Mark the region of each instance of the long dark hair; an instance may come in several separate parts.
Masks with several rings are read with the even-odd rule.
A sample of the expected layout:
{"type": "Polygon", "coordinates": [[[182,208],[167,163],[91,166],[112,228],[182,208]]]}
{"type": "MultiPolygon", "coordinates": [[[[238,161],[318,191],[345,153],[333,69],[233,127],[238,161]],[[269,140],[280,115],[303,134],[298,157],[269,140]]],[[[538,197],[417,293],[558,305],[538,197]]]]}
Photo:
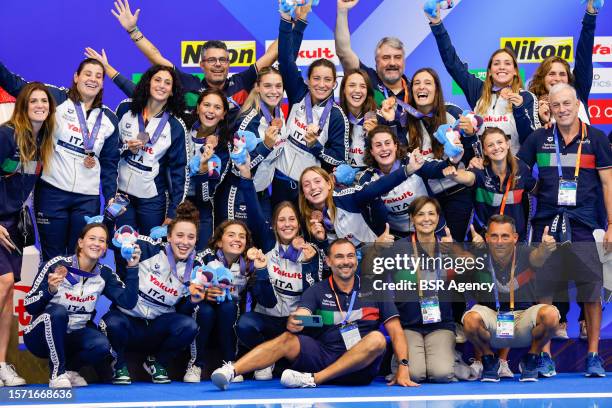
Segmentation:
{"type": "Polygon", "coordinates": [[[166,71],[171,75],[172,81],[172,91],[165,106],[164,110],[173,115],[179,117],[185,112],[184,92],[180,80],[173,68],[159,65],[154,65],[145,72],[136,86],[134,90],[130,109],[132,113],[136,115],[142,113],[150,97],[150,89],[151,81],[154,75],[161,71],[166,71]]]}
{"type": "MultiPolygon", "coordinates": [[[[77,75],[80,75],[85,66],[89,64],[96,65],[101,67],[103,75],[106,73],[103,64],[99,61],[95,59],[91,58],[87,58],[82,61],[79,65],[76,72],[77,75]]],[[[73,78],[72,84],[68,92],[68,97],[74,102],[82,101],[82,97],[78,91],[76,81],[75,83],[73,78]]],[[[94,99],[92,104],[92,108],[100,108],[102,105],[103,91],[102,87],[94,99]]]]}
{"type": "Polygon", "coordinates": [[[197,101],[196,108],[194,112],[197,121],[198,119],[199,121],[197,112],[199,104],[200,105],[204,99],[204,98],[210,95],[216,95],[221,99],[223,107],[225,114],[224,118],[217,124],[219,139],[219,145],[222,145],[222,148],[227,148],[227,144],[231,141],[230,133],[229,112],[229,103],[226,96],[220,91],[212,88],[209,88],[200,93],[197,101]]]}
{"type": "MultiPolygon", "coordinates": [[[[345,73],[340,86],[340,106],[347,116],[350,113],[347,99],[345,95],[345,89],[347,85],[348,78],[354,74],[360,75],[363,79],[367,88],[367,93],[366,98],[361,108],[360,116],[369,111],[376,111],[377,107],[374,96],[373,88],[367,72],[361,69],[354,69],[346,72],[345,73]]],[[[349,124],[351,134],[352,132],[353,124],[349,124]]]]}
{"type": "MultiPolygon", "coordinates": [[[[408,148],[410,152],[416,149],[422,149],[424,136],[420,123],[422,122],[430,136],[434,158],[439,159],[443,157],[443,145],[438,142],[433,135],[440,125],[446,124],[446,111],[440,78],[435,70],[431,68],[421,68],[415,72],[411,80],[411,84],[417,75],[423,72],[430,74],[433,78],[436,90],[434,98],[433,117],[418,119],[408,114],[408,131],[409,135],[408,148]]],[[[409,95],[409,104],[416,108],[416,102],[411,88],[409,95]]]]}

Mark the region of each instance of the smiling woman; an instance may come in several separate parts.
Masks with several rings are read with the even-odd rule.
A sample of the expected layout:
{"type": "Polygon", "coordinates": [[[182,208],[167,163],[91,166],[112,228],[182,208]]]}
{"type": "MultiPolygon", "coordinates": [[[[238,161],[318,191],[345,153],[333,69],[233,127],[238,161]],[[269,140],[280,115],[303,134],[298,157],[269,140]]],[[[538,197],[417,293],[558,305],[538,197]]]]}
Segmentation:
{"type": "MultiPolygon", "coordinates": [[[[96,302],[102,294],[118,306],[131,309],[137,304],[138,276],[138,269],[132,269],[120,280],[110,267],[98,263],[107,251],[108,232],[105,226],[99,222],[86,225],[78,236],[75,255],[67,257],[57,257],[42,266],[25,301],[26,310],[33,316],[31,322],[24,330],[24,341],[29,351],[39,357],[49,359],[50,378],[49,388],[65,388],[86,386],[88,382],[76,371],[84,365],[98,365],[110,357],[111,350],[109,342],[105,336],[93,326],[90,320],[95,313],[96,302]]],[[[136,252],[135,258],[141,256],[136,252]]]]}
{"type": "MultiPolygon", "coordinates": [[[[106,202],[115,195],[117,184],[117,165],[119,158],[117,124],[117,119],[113,112],[102,104],[102,93],[104,70],[103,65],[95,59],[87,58],[81,62],[73,76],[71,89],[48,86],[49,92],[57,103],[56,120],[56,130],[53,135],[53,150],[48,164],[43,170],[42,177],[38,180],[34,201],[41,244],[43,260],[48,260],[58,255],[64,255],[73,248],[79,233],[85,224],[83,216],[98,214],[100,206],[100,189],[106,202]]],[[[0,86],[14,96],[28,84],[22,78],[8,70],[4,65],[0,63],[0,86]]]]}

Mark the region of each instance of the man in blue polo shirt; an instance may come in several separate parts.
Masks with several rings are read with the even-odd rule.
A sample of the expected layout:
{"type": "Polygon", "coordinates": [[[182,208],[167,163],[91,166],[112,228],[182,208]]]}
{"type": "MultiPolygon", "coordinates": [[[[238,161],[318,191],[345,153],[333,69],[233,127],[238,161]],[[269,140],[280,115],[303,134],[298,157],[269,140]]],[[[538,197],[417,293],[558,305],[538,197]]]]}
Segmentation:
{"type": "MultiPolygon", "coordinates": [[[[276,40],[268,49],[265,54],[247,69],[228,78],[230,63],[229,54],[226,44],[221,41],[207,41],[201,49],[201,57],[200,66],[204,74],[204,79],[200,80],[192,75],[181,71],[162,55],[158,49],[145,37],[137,25],[140,8],[133,15],[127,0],[118,0],[115,4],[115,8],[112,12],[122,26],[128,33],[138,48],[151,63],[175,68],[185,92],[198,94],[209,88],[218,89],[226,95],[230,106],[229,117],[229,124],[233,123],[257,78],[257,72],[263,68],[272,65],[277,58],[278,49],[276,40]]],[[[197,96],[189,98],[189,94],[187,101],[190,108],[194,107],[197,96]]]]}
{"type": "Polygon", "coordinates": [[[600,299],[603,280],[602,267],[594,244],[584,244],[594,242],[593,231],[599,228],[605,229],[604,244],[607,251],[612,250],[612,228],[608,228],[612,220],[612,151],[608,140],[604,133],[578,120],[579,101],[574,88],[566,84],[557,84],[550,90],[549,103],[556,125],[549,129],[539,129],[529,136],[518,153],[519,158],[530,166],[537,164],[539,169],[539,187],[537,195],[537,209],[533,220],[534,228],[533,242],[540,242],[545,226],[549,226],[552,233],[560,243],[573,242],[571,246],[566,245],[547,261],[538,277],[538,290],[542,301],[551,303],[554,289],[569,280],[575,280],[578,301],[584,301],[587,326],[588,352],[586,363],[586,376],[605,376],[602,360],[598,355],[598,348],[602,309],[600,299]]]}
{"type": "Polygon", "coordinates": [[[520,362],[521,374],[520,381],[538,381],[538,355],[554,333],[559,321],[559,312],[555,306],[543,304],[536,304],[535,268],[541,267],[556,249],[556,242],[545,229],[541,244],[535,250],[525,245],[517,245],[519,238],[514,220],[511,216],[498,214],[490,217],[486,233],[486,242],[488,246],[485,267],[473,271],[472,280],[479,283],[493,283],[492,290],[477,291],[472,294],[477,302],[462,318],[466,335],[482,359],[483,370],[482,382],[497,382],[501,379],[499,374],[500,360],[493,354],[492,347],[496,349],[530,347],[528,353],[524,355],[520,362]]]}
{"type": "Polygon", "coordinates": [[[408,349],[397,311],[393,302],[373,302],[361,297],[359,279],[355,274],[358,264],[355,246],[348,239],[339,239],[331,243],[326,261],[332,272],[329,278],[310,287],[304,293],[296,311],[288,319],[287,332],[272,340],[262,344],[234,363],[228,363],[213,372],[211,379],[216,386],[225,391],[235,376],[270,366],[283,358],[292,363],[291,368],[283,372],[281,382],[284,386],[294,388],[314,387],[324,383],[351,385],[367,385],[377,376],[382,357],[386,349],[386,339],[378,329],[382,322],[392,340],[393,348],[400,365],[396,374],[390,385],[396,383],[403,386],[418,386],[409,377],[408,349]],[[312,335],[299,334],[305,328],[296,316],[321,315],[324,327],[314,331],[312,335]]]}
{"type": "Polygon", "coordinates": [[[362,69],[367,72],[374,88],[376,102],[380,106],[383,100],[391,96],[407,103],[409,98],[409,82],[404,74],[405,66],[405,52],[403,42],[397,38],[389,37],[382,38],[377,45],[375,53],[376,68],[374,69],[365,65],[351,48],[350,32],[348,24],[348,11],[356,6],[359,0],[338,0],[337,18],[335,32],[335,38],[336,52],[341,62],[345,73],[352,70],[362,69]]]}

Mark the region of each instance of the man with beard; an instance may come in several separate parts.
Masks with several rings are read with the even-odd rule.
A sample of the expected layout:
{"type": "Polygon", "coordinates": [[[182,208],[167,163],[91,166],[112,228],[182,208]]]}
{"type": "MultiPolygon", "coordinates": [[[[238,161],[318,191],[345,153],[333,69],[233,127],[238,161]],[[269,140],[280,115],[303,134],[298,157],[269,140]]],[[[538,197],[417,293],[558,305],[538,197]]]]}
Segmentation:
{"type": "Polygon", "coordinates": [[[115,4],[115,8],[112,12],[122,26],[128,33],[138,48],[151,63],[175,68],[184,89],[187,94],[187,102],[190,108],[195,107],[195,102],[198,94],[209,88],[218,89],[226,95],[230,106],[229,117],[229,124],[233,123],[257,78],[257,72],[263,68],[271,65],[277,59],[278,49],[276,41],[271,45],[263,56],[247,69],[228,78],[230,63],[230,57],[226,44],[222,41],[215,40],[207,41],[202,47],[200,55],[200,66],[204,74],[204,79],[201,80],[189,73],[185,73],[178,69],[167,59],[159,51],[144,35],[136,24],[141,10],[137,9],[132,15],[128,0],[118,0],[115,4]],[[189,93],[197,94],[192,99],[189,93]]]}
{"type": "MultiPolygon", "coordinates": [[[[392,96],[403,102],[408,103],[409,94],[408,90],[409,82],[404,74],[405,64],[405,52],[403,43],[400,39],[393,37],[383,37],[377,45],[375,53],[376,68],[374,69],[365,65],[351,48],[350,33],[348,23],[348,16],[349,10],[356,6],[359,0],[338,0],[337,16],[335,34],[335,41],[336,51],[345,72],[360,68],[367,72],[374,87],[376,103],[380,106],[382,101],[392,96]]],[[[403,109],[398,104],[397,109],[403,109]]]]}
{"type": "Polygon", "coordinates": [[[418,385],[410,380],[408,365],[408,349],[397,311],[393,302],[377,302],[368,300],[360,294],[360,278],[355,275],[358,263],[355,246],[348,239],[339,239],[331,243],[326,261],[332,272],[329,278],[310,287],[303,294],[296,311],[289,316],[287,323],[287,331],[276,338],[260,345],[233,364],[228,363],[213,372],[211,379],[216,386],[225,391],[235,376],[266,367],[284,358],[291,363],[291,369],[284,370],[280,383],[289,388],[315,387],[325,383],[348,385],[368,385],[377,375],[386,347],[386,339],[378,329],[382,322],[392,340],[394,352],[400,364],[397,373],[389,385],[414,386],[418,385]],[[309,316],[314,314],[319,315],[324,325],[306,335],[301,333],[305,326],[296,316],[309,316]]]}

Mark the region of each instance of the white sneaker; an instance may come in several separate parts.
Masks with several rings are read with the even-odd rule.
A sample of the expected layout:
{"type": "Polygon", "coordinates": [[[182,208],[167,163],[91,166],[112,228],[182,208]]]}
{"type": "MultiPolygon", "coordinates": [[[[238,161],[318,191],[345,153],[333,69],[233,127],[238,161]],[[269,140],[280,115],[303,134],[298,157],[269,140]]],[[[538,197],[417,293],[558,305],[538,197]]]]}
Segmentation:
{"type": "Polygon", "coordinates": [[[467,339],[466,339],[463,327],[463,325],[459,323],[455,323],[455,329],[456,337],[455,339],[457,344],[462,344],[466,343],[467,339]]]}
{"type": "Polygon", "coordinates": [[[469,360],[473,363],[470,366],[473,376],[474,377],[478,379],[482,377],[483,367],[482,362],[478,360],[472,359],[469,360]]]}
{"type": "Polygon", "coordinates": [[[293,370],[287,369],[283,371],[280,382],[284,386],[290,388],[301,388],[316,387],[312,373],[304,373],[293,370]]]}
{"type": "Polygon", "coordinates": [[[580,320],[582,321],[579,321],[580,329],[579,339],[585,340],[588,338],[587,329],[587,325],[585,320],[580,320]]]}
{"type": "Polygon", "coordinates": [[[227,362],[221,367],[217,369],[213,372],[211,376],[211,380],[215,386],[222,390],[226,390],[234,378],[235,374],[234,368],[232,362],[227,362]]]}
{"type": "Polygon", "coordinates": [[[0,366],[0,382],[4,382],[4,386],[21,386],[26,384],[25,379],[19,376],[15,370],[14,366],[10,364],[5,364],[2,366],[0,366]]]}
{"type": "Polygon", "coordinates": [[[243,375],[237,375],[232,379],[232,383],[239,383],[244,382],[244,378],[243,375]]]}
{"type": "Polygon", "coordinates": [[[87,382],[78,372],[74,371],[66,371],[66,373],[65,373],[68,377],[70,382],[73,387],[81,387],[88,386],[87,382]]]}
{"type": "Polygon", "coordinates": [[[183,379],[183,382],[188,383],[200,383],[201,379],[201,375],[202,371],[201,368],[195,365],[190,365],[187,369],[183,379]]]}
{"type": "Polygon", "coordinates": [[[3,381],[1,379],[0,381],[0,387],[3,387],[4,385],[3,381]]]}
{"type": "Polygon", "coordinates": [[[50,378],[49,384],[49,388],[73,388],[68,375],[66,374],[68,373],[64,373],[51,380],[50,378]]]}
{"type": "Polygon", "coordinates": [[[569,338],[567,331],[567,323],[560,323],[555,331],[554,336],[553,334],[553,339],[559,339],[564,340],[569,338]]]}
{"type": "Polygon", "coordinates": [[[514,374],[509,367],[508,361],[500,358],[499,360],[500,362],[500,366],[498,370],[498,374],[500,378],[514,378],[514,374]]]}
{"type": "Polygon", "coordinates": [[[274,364],[273,365],[260,370],[256,370],[254,373],[254,379],[260,381],[265,381],[270,380],[273,378],[273,374],[274,364]]]}

